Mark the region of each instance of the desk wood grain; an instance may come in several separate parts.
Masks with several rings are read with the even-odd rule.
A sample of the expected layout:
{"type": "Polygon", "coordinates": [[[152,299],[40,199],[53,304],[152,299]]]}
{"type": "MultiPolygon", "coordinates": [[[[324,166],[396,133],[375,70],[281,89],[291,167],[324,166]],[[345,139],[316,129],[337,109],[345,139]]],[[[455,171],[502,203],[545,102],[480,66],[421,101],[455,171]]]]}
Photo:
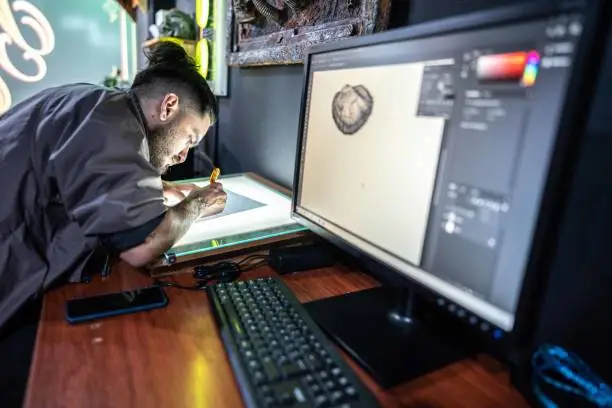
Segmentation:
{"type": "MultiPolygon", "coordinates": [[[[143,407],[182,408],[200,407],[221,408],[235,408],[243,406],[242,401],[208,304],[205,293],[168,288],[169,306],[163,309],[102,320],[96,323],[70,326],[63,319],[65,301],[72,298],[142,287],[150,283],[150,279],[121,263],[105,281],[98,279],[91,283],[66,286],[49,293],[45,297],[25,403],[26,408],[60,407],[73,408],[143,407]]],[[[526,405],[520,395],[510,387],[507,373],[495,362],[484,357],[463,361],[414,381],[389,390],[382,390],[358,367],[349,361],[366,383],[376,394],[384,407],[436,407],[519,408],[526,405]]],[[[335,267],[286,276],[285,281],[301,301],[309,301],[373,287],[377,284],[364,274],[341,267],[335,267]]],[[[245,277],[268,276],[274,273],[267,267],[247,273],[245,277]]],[[[186,275],[175,279],[189,279],[186,275]]]]}

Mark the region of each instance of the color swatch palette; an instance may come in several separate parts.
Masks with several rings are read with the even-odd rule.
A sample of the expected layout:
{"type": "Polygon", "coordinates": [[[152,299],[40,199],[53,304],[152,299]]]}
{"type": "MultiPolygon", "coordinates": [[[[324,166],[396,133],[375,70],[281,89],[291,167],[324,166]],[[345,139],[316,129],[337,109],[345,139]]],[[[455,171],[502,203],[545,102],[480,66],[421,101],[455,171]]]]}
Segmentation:
{"type": "Polygon", "coordinates": [[[535,51],[530,51],[527,56],[527,60],[521,82],[522,85],[527,87],[534,86],[538,72],[541,59],[539,54],[535,51]]]}
{"type": "Polygon", "coordinates": [[[528,87],[534,84],[539,70],[540,58],[539,54],[535,51],[526,52],[520,51],[511,53],[488,55],[482,56],[478,58],[476,67],[477,79],[485,81],[520,81],[521,85],[528,87]]]}

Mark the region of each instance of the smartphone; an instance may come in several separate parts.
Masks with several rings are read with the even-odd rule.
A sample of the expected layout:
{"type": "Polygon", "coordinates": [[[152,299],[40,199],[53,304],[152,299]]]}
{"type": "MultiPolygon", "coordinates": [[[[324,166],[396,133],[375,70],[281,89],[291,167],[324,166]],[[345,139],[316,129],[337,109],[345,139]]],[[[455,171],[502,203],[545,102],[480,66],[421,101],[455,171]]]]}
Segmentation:
{"type": "Polygon", "coordinates": [[[72,324],[85,322],[113,316],[150,310],[164,307],[168,304],[168,300],[164,291],[160,286],[152,286],[135,290],[112,293],[90,297],[72,299],[66,302],[65,319],[72,324]]]}

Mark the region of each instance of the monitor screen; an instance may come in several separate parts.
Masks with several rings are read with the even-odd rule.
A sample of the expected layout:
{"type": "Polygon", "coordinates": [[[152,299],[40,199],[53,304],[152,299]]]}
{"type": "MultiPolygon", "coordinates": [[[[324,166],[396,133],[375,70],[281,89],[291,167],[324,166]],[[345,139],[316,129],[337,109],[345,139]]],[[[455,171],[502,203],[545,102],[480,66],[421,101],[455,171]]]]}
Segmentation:
{"type": "Polygon", "coordinates": [[[306,86],[295,191],[294,215],[319,230],[387,265],[436,293],[439,304],[452,304],[457,311],[475,319],[474,323],[512,330],[517,304],[554,145],[575,49],[582,30],[580,15],[565,15],[547,19],[414,39],[402,39],[359,46],[341,45],[332,50],[308,55],[306,86]]]}

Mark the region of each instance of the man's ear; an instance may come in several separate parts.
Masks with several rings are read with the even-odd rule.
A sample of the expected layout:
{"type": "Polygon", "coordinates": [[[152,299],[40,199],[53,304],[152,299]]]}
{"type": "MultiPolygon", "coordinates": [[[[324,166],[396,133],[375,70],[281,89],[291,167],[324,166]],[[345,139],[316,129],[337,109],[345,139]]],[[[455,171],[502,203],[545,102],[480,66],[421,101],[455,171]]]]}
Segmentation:
{"type": "Polygon", "coordinates": [[[179,108],[179,96],[173,93],[169,93],[164,96],[160,108],[160,122],[166,122],[174,118],[178,114],[179,108]]]}

